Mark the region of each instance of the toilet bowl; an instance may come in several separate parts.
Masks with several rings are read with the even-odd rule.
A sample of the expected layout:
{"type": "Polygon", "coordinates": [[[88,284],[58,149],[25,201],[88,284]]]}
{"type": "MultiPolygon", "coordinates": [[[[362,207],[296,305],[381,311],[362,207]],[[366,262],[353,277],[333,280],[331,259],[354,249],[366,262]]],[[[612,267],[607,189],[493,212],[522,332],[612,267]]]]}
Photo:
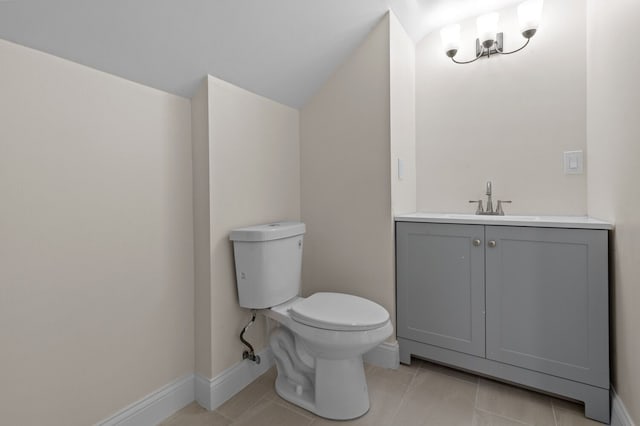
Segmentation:
{"type": "Polygon", "coordinates": [[[240,306],[257,310],[280,325],[271,332],[269,343],[274,355],[278,372],[275,387],[277,394],[284,399],[325,418],[340,420],[357,418],[366,413],[370,407],[362,355],[381,343],[394,332],[388,312],[382,306],[361,297],[340,293],[319,292],[306,298],[300,297],[302,248],[305,225],[298,222],[278,222],[233,230],[229,238],[233,241],[239,302],[240,306]]]}
{"type": "Polygon", "coordinates": [[[322,417],[339,420],[353,419],[366,413],[369,408],[368,392],[363,366],[362,355],[381,343],[391,335],[393,330],[387,311],[379,305],[365,299],[350,295],[337,293],[317,293],[305,299],[298,297],[270,309],[262,311],[264,315],[276,321],[281,326],[271,333],[270,345],[275,357],[278,373],[275,386],[277,394],[287,401],[306,409],[322,417]]]}

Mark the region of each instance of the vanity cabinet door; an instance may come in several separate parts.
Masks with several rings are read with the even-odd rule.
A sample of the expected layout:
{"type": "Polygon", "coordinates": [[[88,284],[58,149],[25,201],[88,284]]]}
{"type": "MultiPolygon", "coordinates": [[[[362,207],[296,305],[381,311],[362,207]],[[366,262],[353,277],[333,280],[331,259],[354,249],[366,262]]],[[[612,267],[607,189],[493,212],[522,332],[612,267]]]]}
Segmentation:
{"type": "Polygon", "coordinates": [[[485,356],[484,303],[484,225],[462,225],[398,222],[396,226],[397,257],[397,333],[399,337],[478,356],[485,356]]]}
{"type": "Polygon", "coordinates": [[[602,387],[609,387],[608,288],[607,231],[593,230],[487,226],[485,230],[487,243],[486,254],[486,358],[533,370],[602,387]]]}

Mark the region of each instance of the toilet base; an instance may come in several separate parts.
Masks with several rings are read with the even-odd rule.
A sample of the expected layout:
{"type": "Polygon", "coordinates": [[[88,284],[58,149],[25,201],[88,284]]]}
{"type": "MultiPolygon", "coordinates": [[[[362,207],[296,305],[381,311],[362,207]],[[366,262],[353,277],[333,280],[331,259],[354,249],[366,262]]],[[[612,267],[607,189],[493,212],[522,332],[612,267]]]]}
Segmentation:
{"type": "Polygon", "coordinates": [[[299,350],[307,356],[312,356],[304,349],[306,344],[300,344],[291,331],[284,327],[279,327],[272,331],[270,338],[270,346],[274,355],[278,372],[275,387],[276,393],[284,399],[321,417],[337,420],[346,420],[360,417],[368,411],[370,406],[367,386],[362,357],[361,355],[344,359],[338,359],[314,358],[312,362],[302,360],[299,350]]]}
{"type": "Polygon", "coordinates": [[[370,404],[362,357],[360,356],[355,358],[344,360],[336,360],[316,359],[316,408],[314,412],[321,417],[338,420],[345,420],[360,417],[368,412],[370,404]]]}
{"type": "Polygon", "coordinates": [[[336,420],[347,420],[360,417],[368,412],[370,405],[362,357],[345,360],[336,360],[316,359],[315,374],[315,389],[309,389],[294,385],[279,370],[275,385],[276,393],[284,399],[321,417],[336,420]]]}

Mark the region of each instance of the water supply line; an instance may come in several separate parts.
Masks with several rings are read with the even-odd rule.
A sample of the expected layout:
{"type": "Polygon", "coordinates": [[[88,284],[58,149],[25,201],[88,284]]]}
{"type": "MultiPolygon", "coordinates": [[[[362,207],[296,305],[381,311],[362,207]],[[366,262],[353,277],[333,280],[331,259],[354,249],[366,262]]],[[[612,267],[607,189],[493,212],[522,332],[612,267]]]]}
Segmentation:
{"type": "Polygon", "coordinates": [[[253,347],[248,341],[244,339],[244,335],[249,328],[255,323],[256,317],[256,311],[252,309],[251,311],[252,317],[248,324],[244,327],[239,336],[242,343],[247,346],[248,350],[243,351],[242,358],[247,359],[256,363],[256,364],[260,364],[260,356],[256,355],[253,347]]]}

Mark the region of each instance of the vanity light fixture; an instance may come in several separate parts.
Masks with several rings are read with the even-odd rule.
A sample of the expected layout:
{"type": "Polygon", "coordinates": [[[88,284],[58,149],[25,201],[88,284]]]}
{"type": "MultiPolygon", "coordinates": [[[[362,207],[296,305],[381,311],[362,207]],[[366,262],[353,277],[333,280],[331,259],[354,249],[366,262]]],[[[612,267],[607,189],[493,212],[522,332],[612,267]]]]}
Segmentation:
{"type": "Polygon", "coordinates": [[[443,28],[440,33],[444,50],[447,56],[454,62],[460,64],[466,64],[474,62],[484,56],[490,57],[493,54],[500,54],[505,55],[515,53],[523,49],[529,44],[530,40],[536,33],[540,20],[543,4],[543,0],[528,0],[518,6],[518,15],[521,34],[526,40],[523,46],[515,50],[508,52],[504,51],[503,33],[497,31],[499,19],[499,14],[494,12],[479,16],[476,21],[477,25],[478,37],[476,40],[476,57],[468,61],[459,61],[455,59],[460,43],[460,24],[454,24],[443,28]]]}

